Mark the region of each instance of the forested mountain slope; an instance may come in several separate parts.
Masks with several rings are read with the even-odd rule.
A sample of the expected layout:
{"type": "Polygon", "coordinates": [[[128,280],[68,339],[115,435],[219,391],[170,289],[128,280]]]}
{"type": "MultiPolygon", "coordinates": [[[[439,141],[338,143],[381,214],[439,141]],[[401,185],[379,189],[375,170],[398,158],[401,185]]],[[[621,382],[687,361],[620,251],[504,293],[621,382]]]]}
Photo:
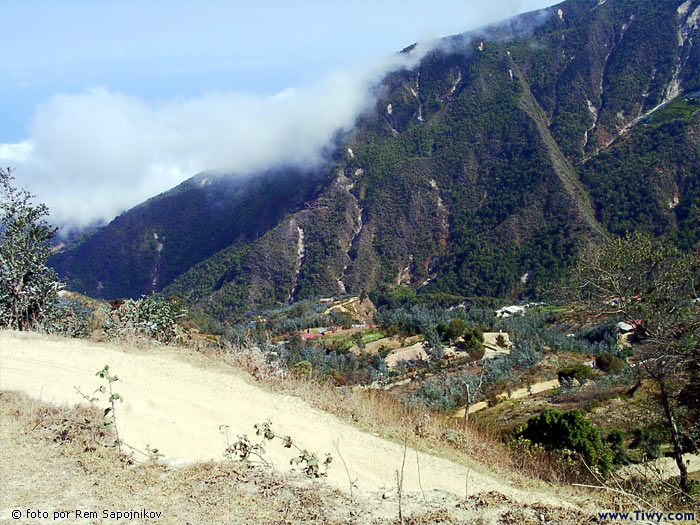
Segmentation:
{"type": "Polygon", "coordinates": [[[378,87],[375,109],[361,117],[352,133],[340,139],[328,167],[313,174],[287,168],[247,178],[198,176],[122,215],[107,226],[51,259],[53,264],[75,290],[104,297],[135,296],[155,290],[185,298],[192,305],[219,318],[259,305],[321,295],[368,291],[382,284],[405,285],[415,290],[465,296],[535,295],[562,275],[580,249],[594,239],[638,229],[673,236],[684,250],[694,248],[700,239],[698,223],[700,200],[699,136],[700,46],[700,0],[570,0],[541,12],[527,14],[480,33],[445,38],[412,69],[390,73],[378,87]]]}

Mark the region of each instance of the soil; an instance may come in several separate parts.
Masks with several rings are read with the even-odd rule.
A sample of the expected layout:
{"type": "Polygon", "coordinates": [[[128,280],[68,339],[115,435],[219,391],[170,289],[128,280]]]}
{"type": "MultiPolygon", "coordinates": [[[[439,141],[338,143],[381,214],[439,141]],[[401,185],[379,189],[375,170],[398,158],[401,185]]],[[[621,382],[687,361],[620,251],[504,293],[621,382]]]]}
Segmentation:
{"type": "MultiPolygon", "coordinates": [[[[418,494],[427,493],[456,503],[465,498],[465,481],[468,475],[467,494],[473,499],[487,493],[496,494],[511,506],[536,507],[574,511],[576,505],[553,490],[518,488],[490,473],[481,465],[465,465],[411,449],[358,429],[327,413],[314,409],[300,399],[263,390],[247,374],[185,349],[161,348],[121,348],[115,345],[2,330],[0,334],[0,390],[23,392],[36,399],[58,405],[73,405],[83,400],[77,390],[90,397],[103,382],[95,373],[108,364],[111,372],[120,378],[112,386],[124,399],[116,408],[117,427],[122,441],[140,450],[156,447],[163,456],[160,461],[171,467],[180,467],[213,460],[221,460],[227,445],[220,426],[227,425],[230,440],[244,434],[256,441],[254,425],[269,419],[278,434],[291,437],[299,447],[315,452],[322,460],[328,452],[335,458],[326,478],[330,487],[348,492],[348,476],[357,480],[355,493],[367,498],[396,496],[396,471],[404,470],[403,490],[407,501],[422,501],[418,494]]],[[[266,447],[265,459],[282,472],[290,470],[290,459],[296,454],[276,441],[266,447]]],[[[108,405],[103,396],[96,404],[102,409],[108,405]]]]}

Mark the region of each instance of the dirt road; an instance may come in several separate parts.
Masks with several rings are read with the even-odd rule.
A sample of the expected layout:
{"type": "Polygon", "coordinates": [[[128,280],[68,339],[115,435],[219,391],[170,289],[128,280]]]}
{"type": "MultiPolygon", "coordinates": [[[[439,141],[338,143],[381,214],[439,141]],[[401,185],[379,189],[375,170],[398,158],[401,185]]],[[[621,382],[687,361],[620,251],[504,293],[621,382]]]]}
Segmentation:
{"type": "MultiPolygon", "coordinates": [[[[639,476],[645,478],[660,480],[665,480],[675,476],[679,476],[679,471],[674,458],[668,457],[662,457],[645,464],[635,465],[629,465],[621,468],[618,473],[621,477],[626,478],[634,476],[639,476]]],[[[692,473],[700,470],[700,455],[696,454],[684,454],[683,458],[689,473],[692,473]]]]}
{"type": "MultiPolygon", "coordinates": [[[[525,387],[519,388],[512,391],[509,397],[506,391],[499,395],[504,399],[516,399],[525,397],[545,391],[552,390],[560,386],[558,379],[553,379],[532,384],[529,390],[525,387]]],[[[484,409],[488,407],[488,403],[485,401],[481,401],[470,406],[469,412],[470,414],[484,409]]],[[[461,408],[454,413],[454,417],[459,418],[464,418],[464,408],[461,408]]]]}
{"type": "MultiPolygon", "coordinates": [[[[122,440],[136,448],[157,447],[169,464],[221,458],[226,445],[219,429],[220,425],[229,425],[232,438],[244,433],[254,438],[253,425],[269,418],[279,433],[292,436],[299,446],[317,452],[321,458],[328,452],[336,458],[329,472],[329,482],[342,489],[348,489],[347,475],[333,446],[337,442],[352,478],[358,477],[357,486],[364,491],[391,490],[394,486],[394,472],[401,467],[403,450],[400,445],[359,430],[333,416],[315,409],[297,398],[268,392],[258,387],[242,373],[233,372],[206,358],[180,356],[177,349],[157,350],[124,350],[110,345],[30,334],[2,331],[0,335],[0,389],[23,391],[36,398],[55,403],[76,404],[82,400],[73,387],[91,395],[102,382],[94,373],[106,364],[120,379],[113,387],[125,400],[117,406],[117,423],[122,440]]],[[[420,452],[419,461],[422,485],[425,490],[439,489],[463,496],[467,470],[464,466],[420,452]]],[[[495,490],[519,502],[569,506],[556,494],[518,489],[473,465],[469,479],[470,493],[495,490]]],[[[415,452],[408,450],[404,486],[407,491],[419,491],[415,452]]],[[[269,445],[266,456],[279,469],[288,469],[291,452],[278,444],[269,445]]],[[[107,406],[103,399],[97,406],[107,406]]]]}

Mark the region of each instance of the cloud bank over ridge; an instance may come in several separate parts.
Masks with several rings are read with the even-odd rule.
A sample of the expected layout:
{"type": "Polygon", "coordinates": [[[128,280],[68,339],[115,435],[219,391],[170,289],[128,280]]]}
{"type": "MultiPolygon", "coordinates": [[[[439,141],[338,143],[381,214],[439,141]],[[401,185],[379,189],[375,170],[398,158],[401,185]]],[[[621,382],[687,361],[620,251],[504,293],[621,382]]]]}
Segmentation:
{"type": "MultiPolygon", "coordinates": [[[[371,64],[335,70],[301,86],[270,94],[262,94],[238,91],[210,91],[195,97],[175,98],[154,102],[107,87],[97,86],[78,93],[59,93],[37,106],[28,128],[28,139],[15,144],[0,144],[0,164],[16,168],[17,184],[29,190],[49,206],[52,221],[59,225],[82,227],[104,221],[202,171],[218,171],[245,174],[281,165],[312,166],[322,162],[324,150],[337,132],[350,129],[360,114],[374,104],[372,88],[390,71],[413,66],[436,41],[426,39],[409,54],[397,54],[371,64]]],[[[504,0],[494,0],[492,8],[505,16],[518,12],[526,2],[511,4],[504,0]]]]}
{"type": "Polygon", "coordinates": [[[411,64],[416,53],[412,57],[396,56],[368,68],[354,68],[332,71],[313,83],[267,95],[231,91],[208,93],[195,98],[177,99],[154,103],[99,87],[76,94],[57,94],[38,107],[30,126],[30,138],[19,144],[0,144],[0,162],[16,168],[17,183],[33,193],[50,207],[52,221],[60,225],[86,226],[97,221],[108,221],[120,212],[174,186],[200,171],[215,170],[244,174],[278,165],[313,166],[322,161],[322,151],[338,131],[350,129],[359,114],[373,103],[372,88],[387,71],[411,64]]]}

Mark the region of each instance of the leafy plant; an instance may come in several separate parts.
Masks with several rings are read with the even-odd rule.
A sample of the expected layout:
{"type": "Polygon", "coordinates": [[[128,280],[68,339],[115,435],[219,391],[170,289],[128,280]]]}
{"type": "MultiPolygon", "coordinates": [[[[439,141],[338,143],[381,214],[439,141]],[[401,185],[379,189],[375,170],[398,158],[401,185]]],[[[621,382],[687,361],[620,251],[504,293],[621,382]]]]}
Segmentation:
{"type": "Polygon", "coordinates": [[[90,336],[90,327],[92,319],[93,309],[89,306],[78,300],[60,298],[56,317],[50,326],[46,327],[49,331],[62,334],[70,337],[83,338],[90,336]]]}
{"type": "Polygon", "coordinates": [[[34,197],[29,192],[13,187],[11,169],[0,169],[0,326],[20,330],[28,330],[40,324],[50,324],[57,314],[58,292],[63,286],[55,272],[45,264],[52,250],[49,243],[58,229],[49,225],[45,219],[49,214],[48,208],[43,204],[34,205],[30,200],[34,197]]]}
{"type": "Polygon", "coordinates": [[[186,315],[186,308],[179,301],[171,300],[165,301],[156,297],[144,297],[137,300],[128,299],[123,301],[114,302],[112,307],[107,313],[107,317],[103,324],[103,332],[109,339],[113,339],[126,336],[149,337],[161,342],[168,343],[174,341],[179,334],[178,321],[186,315]]]}
{"type": "Polygon", "coordinates": [[[112,384],[120,379],[115,375],[110,375],[109,370],[109,365],[105,365],[103,369],[97,372],[95,375],[105,380],[108,386],[103,385],[94,391],[103,394],[108,394],[108,400],[109,406],[104,409],[103,414],[103,422],[102,426],[106,429],[113,429],[116,436],[115,445],[121,453],[122,449],[121,446],[122,444],[116,423],[116,408],[115,401],[124,402],[121,395],[113,391],[112,384]]]}
{"type": "Polygon", "coordinates": [[[519,435],[532,442],[541,444],[547,448],[581,454],[587,463],[598,467],[602,475],[606,475],[610,472],[612,464],[612,455],[610,449],[604,446],[598,429],[585,418],[582,412],[575,409],[564,412],[554,409],[545,409],[539,414],[530,418],[525,429],[519,435]]]}
{"type": "Polygon", "coordinates": [[[288,449],[295,448],[299,454],[290,459],[290,464],[299,466],[300,470],[308,477],[313,478],[327,477],[327,471],[333,459],[329,453],[322,462],[315,453],[306,449],[302,449],[295,444],[290,436],[280,436],[273,430],[271,421],[269,419],[262,423],[254,425],[256,436],[260,436],[260,441],[256,443],[251,442],[247,435],[239,436],[236,442],[230,444],[227,425],[221,425],[220,430],[225,437],[227,444],[224,454],[226,458],[236,458],[241,461],[246,461],[252,456],[256,456],[267,465],[267,461],[263,457],[266,451],[265,444],[276,439],[282,441],[283,447],[288,449]]]}

